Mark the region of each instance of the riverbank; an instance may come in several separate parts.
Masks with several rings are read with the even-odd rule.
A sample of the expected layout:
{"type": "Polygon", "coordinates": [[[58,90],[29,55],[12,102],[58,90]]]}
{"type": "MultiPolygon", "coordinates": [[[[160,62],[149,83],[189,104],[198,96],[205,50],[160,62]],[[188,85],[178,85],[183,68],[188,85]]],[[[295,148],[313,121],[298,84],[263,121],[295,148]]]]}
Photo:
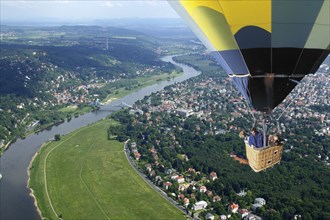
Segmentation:
{"type": "MultiPolygon", "coordinates": [[[[30,186],[30,175],[32,167],[32,165],[36,157],[38,156],[39,152],[39,151],[35,153],[31,160],[27,169],[28,179],[27,183],[27,187],[30,191],[29,195],[33,200],[35,202],[33,202],[37,212],[39,215],[40,219],[44,219],[42,215],[42,213],[38,206],[37,198],[36,197],[34,193],[34,191],[30,186]]],[[[45,142],[44,144],[40,146],[40,150],[41,149],[47,144],[45,142]]]]}
{"type": "MultiPolygon", "coordinates": [[[[137,80],[138,84],[134,88],[128,89],[124,88],[124,87],[116,89],[113,93],[108,95],[104,100],[103,99],[101,105],[109,105],[114,101],[128,95],[148,86],[161,82],[181,76],[184,73],[180,72],[174,71],[171,73],[165,73],[148,77],[138,77],[131,80],[137,80]]],[[[51,127],[56,126],[62,123],[66,120],[70,120],[74,117],[78,117],[82,115],[90,112],[96,110],[95,107],[88,106],[81,108],[70,106],[60,109],[59,111],[67,113],[67,117],[63,120],[57,121],[44,125],[37,129],[28,131],[20,138],[24,139],[31,135],[36,134],[46,129],[50,129],[51,127]]],[[[0,158],[4,152],[9,148],[12,143],[16,141],[19,137],[17,136],[11,140],[2,147],[0,151],[0,158]]]]}
{"type": "Polygon", "coordinates": [[[3,145],[0,150],[0,158],[5,151],[17,138],[16,136],[15,138],[14,138],[10,140],[9,141],[9,142],[3,145]]]}
{"type": "Polygon", "coordinates": [[[139,90],[145,87],[158,83],[165,81],[166,81],[179,77],[183,75],[183,72],[174,71],[171,73],[165,73],[157,75],[149,76],[138,77],[131,80],[136,80],[137,84],[134,87],[130,88],[126,88],[124,87],[116,89],[112,94],[109,94],[103,102],[105,102],[110,99],[114,100],[119,99],[123,97],[139,90]]]}
{"type": "Polygon", "coordinates": [[[62,137],[60,141],[52,141],[45,145],[36,156],[31,164],[30,175],[30,186],[39,208],[43,216],[51,219],[59,217],[69,219],[99,219],[104,218],[129,219],[133,217],[136,219],[186,219],[180,211],[161,196],[140,177],[130,165],[123,150],[123,143],[107,139],[107,128],[111,126],[116,126],[118,123],[108,118],[82,128],[62,137]]]}
{"type": "Polygon", "coordinates": [[[164,57],[164,62],[170,62],[182,68],[183,74],[175,78],[176,79],[165,80],[146,87],[114,101],[108,105],[100,106],[100,110],[88,113],[72,119],[57,126],[53,126],[50,130],[44,130],[37,134],[31,135],[23,139],[17,139],[4,154],[0,159],[1,167],[1,172],[4,177],[0,182],[1,192],[0,196],[2,201],[6,201],[6,203],[2,203],[0,207],[1,219],[39,219],[40,217],[35,208],[33,199],[29,196],[30,190],[21,186],[26,186],[28,179],[26,170],[33,156],[39,149],[42,144],[51,139],[53,139],[56,134],[65,135],[87,125],[92,124],[108,116],[114,111],[118,111],[118,106],[123,102],[132,105],[138,100],[142,100],[145,96],[161,90],[165,87],[188,79],[199,75],[199,72],[190,67],[173,62],[172,56],[164,57]],[[18,212],[16,207],[21,207],[18,212]]]}

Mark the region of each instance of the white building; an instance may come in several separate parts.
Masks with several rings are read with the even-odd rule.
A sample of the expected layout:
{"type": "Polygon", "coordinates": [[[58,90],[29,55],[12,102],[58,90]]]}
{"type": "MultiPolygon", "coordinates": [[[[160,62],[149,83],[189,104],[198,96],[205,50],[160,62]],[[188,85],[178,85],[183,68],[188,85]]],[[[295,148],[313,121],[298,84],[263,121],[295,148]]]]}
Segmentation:
{"type": "Polygon", "coordinates": [[[266,205],[266,200],[263,198],[256,198],[255,200],[255,204],[259,204],[263,206],[264,205],[266,205]]]}
{"type": "Polygon", "coordinates": [[[251,206],[253,207],[251,207],[254,212],[258,212],[256,211],[262,207],[262,205],[258,203],[257,203],[256,203],[251,206]]]}
{"type": "Polygon", "coordinates": [[[208,220],[214,220],[215,216],[213,214],[209,213],[208,213],[205,215],[205,219],[208,220]]]}
{"type": "Polygon", "coordinates": [[[177,181],[180,185],[180,183],[184,183],[185,181],[184,177],[183,176],[179,176],[177,177],[176,178],[177,181]]]}
{"type": "Polygon", "coordinates": [[[202,210],[206,208],[207,206],[207,202],[203,201],[198,201],[200,202],[196,202],[193,206],[194,211],[202,210]]]}

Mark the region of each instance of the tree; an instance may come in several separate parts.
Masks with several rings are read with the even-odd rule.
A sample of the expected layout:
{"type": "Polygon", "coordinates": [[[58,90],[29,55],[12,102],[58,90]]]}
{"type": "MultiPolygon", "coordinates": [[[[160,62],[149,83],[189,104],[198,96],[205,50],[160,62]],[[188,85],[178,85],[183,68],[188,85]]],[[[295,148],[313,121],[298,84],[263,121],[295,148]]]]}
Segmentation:
{"type": "Polygon", "coordinates": [[[61,135],[60,134],[56,134],[54,137],[55,142],[56,141],[60,141],[61,139],[61,135]]]}

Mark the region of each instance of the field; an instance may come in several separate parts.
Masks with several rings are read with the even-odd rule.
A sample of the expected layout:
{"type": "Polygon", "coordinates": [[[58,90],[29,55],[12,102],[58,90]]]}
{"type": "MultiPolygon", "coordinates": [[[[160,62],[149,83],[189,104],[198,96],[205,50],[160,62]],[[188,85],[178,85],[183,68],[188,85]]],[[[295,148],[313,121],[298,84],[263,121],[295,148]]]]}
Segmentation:
{"type": "Polygon", "coordinates": [[[44,218],[51,219],[56,219],[60,218],[67,219],[185,219],[184,215],[175,207],[169,203],[149,186],[134,170],[127,161],[123,148],[125,144],[107,139],[107,128],[116,122],[105,119],[99,122],[80,129],[62,137],[60,141],[54,141],[47,144],[40,151],[34,160],[31,169],[29,186],[33,189],[40,209],[44,218]]]}
{"type": "Polygon", "coordinates": [[[155,83],[163,81],[177,77],[183,74],[182,72],[173,71],[171,74],[165,73],[158,75],[142,77],[138,77],[135,79],[132,80],[137,80],[139,85],[136,86],[136,87],[129,90],[127,90],[124,88],[120,88],[113,91],[113,94],[108,95],[108,97],[104,100],[102,101],[106,102],[107,100],[115,98],[115,99],[123,97],[129,94],[139,90],[145,87],[155,84],[155,83]]]}

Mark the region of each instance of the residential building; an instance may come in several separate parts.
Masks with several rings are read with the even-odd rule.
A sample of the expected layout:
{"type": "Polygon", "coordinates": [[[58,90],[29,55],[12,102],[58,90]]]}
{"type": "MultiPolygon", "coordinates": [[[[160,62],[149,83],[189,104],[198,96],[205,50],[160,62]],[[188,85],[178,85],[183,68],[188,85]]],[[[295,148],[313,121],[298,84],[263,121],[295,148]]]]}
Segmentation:
{"type": "Polygon", "coordinates": [[[266,200],[263,198],[256,198],[255,201],[256,204],[259,204],[263,206],[264,205],[266,205],[266,200]]]}
{"type": "Polygon", "coordinates": [[[170,182],[165,182],[163,185],[166,190],[171,186],[172,186],[172,183],[170,182]]]}
{"type": "Polygon", "coordinates": [[[185,180],[183,176],[179,176],[177,177],[176,178],[176,179],[179,184],[185,182],[185,180]]]}
{"type": "Polygon", "coordinates": [[[203,201],[199,201],[197,202],[193,205],[193,209],[196,211],[205,209],[207,206],[207,202],[206,202],[202,200],[203,201]]]}
{"type": "Polygon", "coordinates": [[[233,213],[237,213],[238,209],[239,209],[239,205],[235,203],[232,203],[232,205],[231,203],[229,207],[231,212],[233,213]]]}
{"type": "Polygon", "coordinates": [[[199,192],[204,193],[208,190],[207,189],[205,186],[200,186],[199,191],[199,192]]]}
{"type": "Polygon", "coordinates": [[[221,201],[221,197],[217,195],[215,196],[214,196],[212,200],[213,202],[217,202],[221,201]]]}
{"type": "Polygon", "coordinates": [[[210,179],[213,181],[218,178],[217,173],[213,171],[210,173],[210,179]]]}
{"type": "Polygon", "coordinates": [[[246,217],[247,215],[248,217],[249,211],[246,209],[240,209],[239,208],[238,213],[241,217],[242,218],[246,217]]]}
{"type": "Polygon", "coordinates": [[[208,220],[214,220],[215,216],[213,214],[209,213],[208,213],[205,215],[205,219],[208,220]]]}
{"type": "Polygon", "coordinates": [[[183,201],[184,206],[187,207],[188,206],[190,202],[188,198],[184,198],[183,201]]]}
{"type": "Polygon", "coordinates": [[[259,216],[249,213],[247,216],[245,216],[244,220],[261,220],[263,219],[259,216]]]}

